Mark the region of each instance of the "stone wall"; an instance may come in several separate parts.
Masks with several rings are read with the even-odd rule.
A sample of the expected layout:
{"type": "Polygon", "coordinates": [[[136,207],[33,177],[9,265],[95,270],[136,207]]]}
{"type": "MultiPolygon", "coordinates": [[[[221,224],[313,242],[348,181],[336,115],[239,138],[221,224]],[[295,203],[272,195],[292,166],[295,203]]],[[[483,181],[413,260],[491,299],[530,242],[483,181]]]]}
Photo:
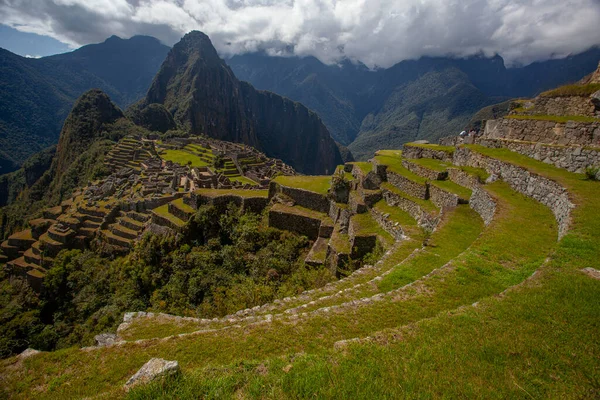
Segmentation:
{"type": "Polygon", "coordinates": [[[217,196],[210,196],[199,193],[192,193],[189,200],[183,202],[195,209],[197,209],[202,205],[211,205],[222,211],[226,209],[229,204],[232,203],[246,211],[257,213],[261,213],[268,204],[269,199],[260,196],[254,197],[244,197],[232,194],[225,194],[217,196]]]}
{"type": "Polygon", "coordinates": [[[460,169],[456,168],[448,168],[448,176],[449,180],[457,184],[468,188],[472,190],[480,185],[480,184],[485,182],[480,182],[479,178],[460,169]]]}
{"type": "Polygon", "coordinates": [[[570,116],[577,115],[595,117],[595,107],[588,96],[583,97],[579,96],[559,97],[542,97],[540,96],[534,100],[534,108],[530,110],[530,114],[570,116]]]}
{"type": "Polygon", "coordinates": [[[403,239],[405,235],[401,225],[398,223],[393,221],[389,218],[389,214],[385,214],[373,208],[370,209],[370,213],[373,218],[381,227],[383,229],[391,235],[394,239],[398,241],[403,239]]]}
{"type": "Polygon", "coordinates": [[[334,223],[340,225],[342,232],[347,232],[351,215],[350,209],[345,205],[341,206],[337,203],[332,201],[330,203],[330,209],[328,214],[334,223]]]}
{"type": "Polygon", "coordinates": [[[298,233],[298,234],[307,236],[310,240],[316,240],[319,236],[321,223],[320,219],[285,212],[273,209],[269,210],[269,226],[282,230],[286,230],[298,233]]]}
{"type": "Polygon", "coordinates": [[[410,160],[403,159],[402,164],[405,168],[414,173],[422,177],[432,180],[444,180],[447,175],[447,172],[441,172],[430,169],[409,161],[410,160]]]}
{"type": "Polygon", "coordinates": [[[429,199],[428,184],[420,184],[402,176],[398,174],[388,171],[387,174],[387,181],[394,186],[411,196],[416,198],[423,199],[429,199]]]}
{"type": "Polygon", "coordinates": [[[493,219],[496,209],[496,202],[488,192],[481,187],[477,186],[472,189],[473,190],[471,198],[469,203],[471,208],[479,214],[484,222],[485,225],[489,225],[493,219]]]}
{"type": "Polygon", "coordinates": [[[579,122],[570,121],[566,123],[558,123],[550,121],[524,120],[506,118],[497,120],[488,120],[482,138],[489,139],[505,139],[544,143],[549,144],[572,145],[600,147],[600,121],[591,123],[579,122]]]}
{"type": "Polygon", "coordinates": [[[499,177],[510,185],[515,190],[540,202],[550,208],[553,213],[558,224],[558,229],[559,239],[563,237],[567,232],[569,227],[571,210],[574,208],[574,204],[570,201],[567,190],[556,182],[531,172],[524,168],[479,154],[467,148],[459,148],[454,154],[454,164],[461,166],[469,166],[483,168],[490,173],[499,177]]]}
{"type": "Polygon", "coordinates": [[[446,151],[431,149],[423,147],[417,146],[413,146],[409,144],[406,144],[403,146],[402,155],[404,158],[413,159],[428,158],[440,160],[448,162],[452,162],[452,154],[446,151]]]}
{"type": "Polygon", "coordinates": [[[372,170],[365,174],[360,167],[352,163],[352,168],[351,172],[355,179],[359,180],[359,187],[361,187],[370,190],[375,190],[379,188],[385,176],[384,169],[376,166],[372,170]]]}
{"type": "Polygon", "coordinates": [[[433,204],[437,207],[443,210],[443,209],[456,207],[459,203],[459,198],[456,194],[448,192],[431,184],[429,188],[430,192],[430,199],[433,204]]]}
{"type": "Polygon", "coordinates": [[[437,226],[440,220],[440,215],[435,215],[425,212],[418,204],[395,193],[384,189],[383,196],[388,205],[393,206],[397,206],[409,214],[423,228],[428,231],[433,231],[437,226]]]}
{"type": "Polygon", "coordinates": [[[293,199],[297,205],[319,212],[328,213],[330,205],[327,196],[317,193],[301,189],[284,186],[272,181],[269,187],[269,200],[276,194],[281,193],[293,199]]]}
{"type": "Polygon", "coordinates": [[[485,147],[498,148],[504,147],[534,159],[566,169],[571,172],[584,173],[587,167],[592,166],[600,166],[600,149],[596,149],[581,147],[549,145],[545,145],[538,143],[530,143],[510,140],[492,139],[482,139],[477,142],[485,147]]]}

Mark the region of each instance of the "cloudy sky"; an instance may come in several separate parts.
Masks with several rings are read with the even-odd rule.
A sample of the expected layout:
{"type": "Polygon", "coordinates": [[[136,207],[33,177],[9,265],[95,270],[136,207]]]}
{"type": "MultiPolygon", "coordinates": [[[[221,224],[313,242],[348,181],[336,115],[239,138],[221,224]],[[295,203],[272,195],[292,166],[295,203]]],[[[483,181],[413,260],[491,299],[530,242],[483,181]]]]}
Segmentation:
{"type": "Polygon", "coordinates": [[[12,45],[11,50],[24,54],[23,46],[41,40],[57,39],[44,45],[45,53],[64,44],[72,48],[102,41],[113,34],[124,38],[139,34],[154,36],[171,46],[186,32],[196,29],[208,34],[223,57],[249,51],[263,50],[276,54],[314,55],[326,63],[333,63],[345,57],[361,61],[369,66],[388,67],[404,59],[413,59],[424,55],[435,56],[453,55],[464,56],[480,52],[490,55],[497,53],[503,56],[508,64],[523,64],[583,51],[600,43],[600,0],[308,0],[0,0],[0,21],[7,26],[31,34],[24,45],[19,45],[8,38],[9,28],[0,29],[0,46],[8,42],[12,45]]]}

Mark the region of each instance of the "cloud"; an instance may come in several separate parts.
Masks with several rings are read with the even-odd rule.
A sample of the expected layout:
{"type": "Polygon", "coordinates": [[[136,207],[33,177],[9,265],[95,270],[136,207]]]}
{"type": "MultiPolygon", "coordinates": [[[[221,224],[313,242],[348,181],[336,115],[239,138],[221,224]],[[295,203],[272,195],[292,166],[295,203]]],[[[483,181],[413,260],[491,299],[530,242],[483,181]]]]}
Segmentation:
{"type": "Polygon", "coordinates": [[[209,35],[220,53],[224,56],[259,50],[278,55],[295,54],[301,56],[312,55],[327,63],[333,63],[345,58],[361,61],[371,67],[388,67],[404,59],[413,59],[423,56],[465,56],[478,53],[503,55],[508,64],[530,62],[580,52],[600,43],[600,1],[595,0],[278,0],[0,0],[0,21],[19,30],[51,36],[74,47],[101,41],[114,34],[125,38],[138,34],[153,35],[171,46],[187,31],[198,29],[209,35]]]}

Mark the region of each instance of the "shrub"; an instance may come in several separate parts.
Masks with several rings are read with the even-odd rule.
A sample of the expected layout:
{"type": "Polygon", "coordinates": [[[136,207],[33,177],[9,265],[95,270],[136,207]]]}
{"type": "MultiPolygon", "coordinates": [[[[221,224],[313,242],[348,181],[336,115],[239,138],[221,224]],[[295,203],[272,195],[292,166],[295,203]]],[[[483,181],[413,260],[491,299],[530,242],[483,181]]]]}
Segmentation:
{"type": "Polygon", "coordinates": [[[596,181],[600,180],[600,166],[588,166],[586,169],[585,174],[588,180],[592,180],[596,181]]]}

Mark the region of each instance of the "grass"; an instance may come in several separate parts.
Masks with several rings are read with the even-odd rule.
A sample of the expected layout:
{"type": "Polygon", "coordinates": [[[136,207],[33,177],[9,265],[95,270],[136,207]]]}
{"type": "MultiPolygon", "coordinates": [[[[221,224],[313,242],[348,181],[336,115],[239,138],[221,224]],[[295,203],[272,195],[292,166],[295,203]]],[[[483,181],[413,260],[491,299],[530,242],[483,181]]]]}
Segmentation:
{"type": "Polygon", "coordinates": [[[421,230],[417,223],[409,214],[398,207],[391,206],[387,204],[386,200],[381,200],[372,207],[376,210],[381,213],[390,215],[388,217],[392,222],[397,223],[401,226],[407,235],[411,236],[411,233],[417,230],[421,230]]]}
{"type": "Polygon", "coordinates": [[[435,186],[447,192],[455,194],[459,196],[459,198],[466,200],[470,199],[472,192],[472,190],[457,184],[449,180],[441,181],[437,180],[435,181],[430,181],[430,185],[435,186]]]}
{"type": "Polygon", "coordinates": [[[508,118],[522,120],[532,120],[549,121],[559,123],[566,123],[570,121],[579,122],[589,122],[587,123],[596,122],[600,122],[600,119],[598,118],[583,116],[567,116],[545,115],[509,115],[504,118],[508,118]]]}
{"type": "Polygon", "coordinates": [[[381,186],[382,188],[387,190],[420,206],[424,211],[433,214],[438,214],[439,210],[430,200],[426,200],[418,198],[411,196],[405,192],[388,183],[383,183],[381,186]]]}
{"type": "Polygon", "coordinates": [[[354,232],[356,236],[366,236],[375,235],[381,239],[387,247],[391,247],[395,241],[395,239],[377,223],[370,213],[366,213],[362,214],[356,214],[351,217],[351,224],[354,228],[354,232]]]}
{"type": "Polygon", "coordinates": [[[282,204],[276,204],[270,209],[273,211],[282,212],[284,213],[297,215],[324,221],[324,220],[328,221],[330,225],[333,225],[331,218],[327,215],[323,213],[309,209],[296,205],[290,207],[282,204]]]}
{"type": "Polygon", "coordinates": [[[387,170],[391,172],[395,173],[420,184],[425,184],[427,181],[427,179],[416,174],[410,171],[402,165],[402,158],[398,156],[386,155],[376,155],[375,160],[381,164],[388,166],[387,170]]]}
{"type": "Polygon", "coordinates": [[[339,253],[350,254],[352,250],[351,247],[349,235],[341,233],[336,227],[330,239],[330,245],[339,253]]]}
{"type": "Polygon", "coordinates": [[[576,85],[578,84],[566,85],[552,90],[541,93],[541,97],[570,97],[574,96],[587,97],[600,90],[600,84],[596,83],[597,84],[576,85]]]}
{"type": "Polygon", "coordinates": [[[171,161],[180,165],[186,165],[190,162],[192,167],[204,167],[209,166],[209,164],[196,155],[184,150],[175,150],[167,149],[162,152],[160,157],[167,161],[171,161]]]}
{"type": "Polygon", "coordinates": [[[199,189],[195,191],[195,193],[201,195],[212,197],[224,196],[229,195],[238,196],[246,198],[262,197],[264,198],[268,197],[268,190],[259,190],[237,189],[199,189]]]}
{"type": "MultiPolygon", "coordinates": [[[[136,389],[128,394],[128,398],[348,398],[361,399],[384,398],[598,398],[600,344],[597,340],[600,305],[597,301],[600,283],[579,272],[584,267],[596,267],[600,245],[599,184],[534,160],[523,163],[533,171],[557,180],[569,190],[578,206],[573,212],[573,229],[559,244],[555,244],[556,224],[550,211],[538,203],[512,191],[505,183],[497,182],[487,187],[498,200],[498,216],[484,232],[444,270],[407,288],[392,299],[338,313],[319,315],[293,323],[276,322],[237,329],[87,352],[72,348],[38,355],[17,364],[14,358],[1,362],[5,397],[26,398],[69,398],[105,394],[106,399],[125,396],[120,387],[150,356],[179,360],[183,370],[183,376],[136,389]],[[364,337],[374,336],[374,342],[354,345],[341,352],[332,351],[332,344],[342,338],[364,337]],[[496,294],[521,282],[537,268],[538,273],[533,279],[501,296],[496,294]]],[[[490,151],[489,155],[517,163],[520,155],[475,147],[475,151],[490,151]]],[[[428,249],[446,256],[451,250],[439,247],[432,237],[428,249]]],[[[429,268],[440,268],[445,257],[440,256],[427,261],[429,268]]],[[[462,237],[449,236],[444,242],[463,241],[462,237]]]]}
{"type": "Polygon", "coordinates": [[[170,202],[174,205],[181,210],[189,214],[195,214],[196,210],[190,206],[184,203],[184,199],[183,197],[170,202]]]}
{"type": "Polygon", "coordinates": [[[244,176],[238,176],[234,177],[230,177],[229,180],[239,182],[243,184],[248,184],[252,186],[256,186],[258,185],[257,182],[254,181],[244,176]]]}
{"type": "Polygon", "coordinates": [[[411,159],[407,160],[414,164],[430,169],[437,172],[446,172],[449,167],[453,167],[451,163],[445,162],[438,160],[426,158],[422,158],[420,159],[411,159]]]}
{"type": "Polygon", "coordinates": [[[455,150],[455,146],[444,146],[436,144],[425,144],[411,143],[407,143],[403,145],[405,146],[416,147],[445,152],[449,154],[453,154],[455,150]]]}
{"type": "Polygon", "coordinates": [[[168,209],[168,204],[164,205],[154,209],[153,210],[156,214],[169,220],[178,226],[182,226],[185,225],[185,221],[183,221],[169,212],[168,209]]]}
{"type": "Polygon", "coordinates": [[[477,177],[479,177],[478,178],[480,182],[484,182],[488,179],[490,175],[489,174],[485,169],[473,167],[465,166],[464,166],[457,167],[465,172],[477,177]]]}
{"type": "Polygon", "coordinates": [[[325,195],[327,194],[331,184],[331,176],[278,176],[272,181],[284,186],[291,187],[299,189],[303,189],[325,195]]]}
{"type": "Polygon", "coordinates": [[[372,171],[373,169],[373,165],[369,162],[353,162],[352,165],[354,165],[358,167],[362,172],[365,175],[372,171]]]}

